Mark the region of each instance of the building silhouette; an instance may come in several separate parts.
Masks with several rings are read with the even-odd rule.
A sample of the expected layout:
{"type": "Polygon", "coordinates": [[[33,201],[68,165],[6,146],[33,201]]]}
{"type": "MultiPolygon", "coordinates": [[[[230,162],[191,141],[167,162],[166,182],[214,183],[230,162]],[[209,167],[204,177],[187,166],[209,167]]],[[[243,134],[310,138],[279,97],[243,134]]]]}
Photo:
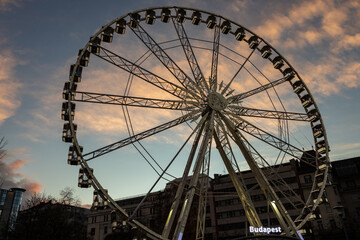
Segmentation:
{"type": "MultiPolygon", "coordinates": [[[[327,239],[347,239],[346,236],[360,236],[360,157],[331,162],[331,167],[322,200],[316,211],[305,225],[301,232],[305,239],[313,239],[318,240],[327,239]]],[[[249,235],[249,226],[245,213],[228,174],[217,174],[209,181],[205,229],[205,240],[224,240],[249,235]]],[[[293,160],[283,164],[273,166],[277,174],[271,174],[270,169],[262,168],[266,175],[270,177],[274,189],[293,220],[299,215],[305,201],[311,192],[315,171],[309,162],[313,161],[312,155],[316,152],[309,151],[302,157],[301,161],[293,160]]],[[[160,223],[166,218],[176,191],[176,179],[166,185],[164,190],[152,193],[133,217],[160,234],[163,227],[160,223]]],[[[279,226],[278,220],[272,212],[268,202],[256,181],[254,175],[251,171],[242,171],[242,180],[249,192],[252,201],[264,227],[268,226],[275,227],[279,226]]],[[[88,235],[94,240],[103,240],[112,233],[111,218],[111,209],[95,211],[90,210],[88,221],[88,235]]],[[[138,204],[142,199],[144,195],[132,197],[117,200],[117,203],[131,215],[138,204]]],[[[196,231],[196,221],[195,224],[188,224],[185,230],[196,231]]],[[[138,233],[138,239],[146,239],[145,234],[138,233]]]]}
{"type": "Polygon", "coordinates": [[[15,227],[14,231],[10,232],[9,236],[9,240],[29,240],[38,239],[67,240],[85,240],[86,238],[87,221],[89,209],[64,203],[53,201],[42,201],[24,210],[20,211],[15,227]]]}

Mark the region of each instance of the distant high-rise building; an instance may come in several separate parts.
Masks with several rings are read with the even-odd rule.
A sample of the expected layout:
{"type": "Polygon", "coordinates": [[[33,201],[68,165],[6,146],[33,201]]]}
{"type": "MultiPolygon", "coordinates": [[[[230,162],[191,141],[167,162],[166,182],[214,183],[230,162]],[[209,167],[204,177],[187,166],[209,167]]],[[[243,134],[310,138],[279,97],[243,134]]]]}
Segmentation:
{"type": "Polygon", "coordinates": [[[0,189],[0,239],[2,239],[2,234],[8,230],[10,230],[14,229],[14,226],[17,218],[21,203],[23,194],[26,190],[21,188],[12,188],[8,190],[6,189],[0,189]]]}

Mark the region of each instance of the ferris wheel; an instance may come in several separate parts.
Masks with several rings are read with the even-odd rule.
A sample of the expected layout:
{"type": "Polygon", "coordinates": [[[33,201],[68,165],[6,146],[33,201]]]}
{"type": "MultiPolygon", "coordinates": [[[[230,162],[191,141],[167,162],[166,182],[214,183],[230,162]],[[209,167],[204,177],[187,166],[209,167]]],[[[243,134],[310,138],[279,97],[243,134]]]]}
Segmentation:
{"type": "MultiPolygon", "coordinates": [[[[221,163],[229,175],[250,225],[259,228],[262,224],[251,198],[250,193],[240,174],[242,170],[250,169],[286,235],[295,235],[311,217],[322,199],[329,169],[328,143],[322,118],[314,98],[296,70],[280,53],[261,37],[245,27],[225,17],[206,11],[184,7],[156,7],[135,11],[112,20],[95,33],[79,52],[76,63],[70,66],[69,81],[65,82],[63,91],[62,118],[64,122],[62,140],[71,144],[69,148],[68,163],[72,165],[80,165],[79,176],[79,187],[94,187],[94,208],[113,208],[115,214],[127,219],[127,223],[143,230],[153,239],[181,239],[195,195],[199,196],[196,239],[204,239],[205,220],[209,178],[204,177],[216,172],[211,165],[221,163]],[[136,149],[135,153],[142,156],[154,172],[155,180],[149,187],[149,194],[159,182],[172,177],[179,179],[175,197],[172,201],[162,232],[156,232],[138,221],[115,201],[101,181],[96,169],[102,167],[97,162],[102,161],[112,168],[111,158],[122,159],[116,153],[125,149],[136,149]],[[310,150],[315,153],[305,164],[310,166],[315,176],[309,196],[305,199],[293,190],[277,173],[277,168],[292,159],[302,162],[310,150]],[[108,131],[119,131],[117,140],[109,144],[101,135],[112,125],[111,120],[119,127],[108,131]],[[160,150],[152,150],[152,140],[177,150],[172,153],[164,148],[159,158],[166,160],[161,165],[155,156],[160,150]],[[281,201],[279,194],[286,196],[287,201],[298,209],[299,215],[295,220],[288,215],[287,205],[281,201]],[[88,140],[87,132],[93,131],[88,125],[98,123],[97,139],[88,140]],[[170,171],[175,163],[177,171],[182,166],[177,176],[170,171]],[[75,118],[75,106],[78,112],[75,118]]],[[[127,163],[122,161],[122,168],[127,169],[127,163]]],[[[116,176],[110,176],[116,182],[116,176]]]]}

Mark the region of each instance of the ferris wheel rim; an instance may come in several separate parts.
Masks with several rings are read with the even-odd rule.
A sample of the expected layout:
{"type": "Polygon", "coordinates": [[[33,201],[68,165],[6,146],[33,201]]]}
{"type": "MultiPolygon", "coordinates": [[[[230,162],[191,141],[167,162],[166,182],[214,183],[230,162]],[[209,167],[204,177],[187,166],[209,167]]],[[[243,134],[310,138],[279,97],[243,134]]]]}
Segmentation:
{"type": "MultiPolygon", "coordinates": [[[[321,117],[320,112],[312,95],[305,83],[296,71],[290,64],[278,51],[262,38],[243,26],[229,19],[223,17],[219,15],[209,12],[197,9],[184,7],[175,7],[158,7],[142,9],[137,11],[131,12],[113,20],[104,26],[90,38],[90,40],[85,46],[82,51],[79,55],[75,65],[75,69],[80,65],[80,61],[92,41],[101,34],[102,31],[116,23],[119,19],[129,18],[131,14],[138,13],[143,13],[149,10],[158,10],[166,8],[171,9],[183,9],[191,11],[198,11],[204,14],[213,15],[220,18],[220,19],[229,21],[232,24],[236,26],[241,27],[247,32],[253,34],[251,35],[256,36],[267,45],[271,48],[271,50],[281,57],[284,62],[292,69],[293,69],[294,73],[302,84],[305,91],[310,97],[313,105],[319,115],[319,121],[323,131],[323,138],[325,142],[325,146],[326,150],[325,155],[325,163],[324,170],[321,170],[324,174],[323,184],[320,187],[316,185],[315,180],[312,187],[312,191],[317,190],[319,191],[319,196],[316,200],[316,203],[312,205],[310,213],[305,213],[305,206],[303,212],[305,216],[302,220],[297,226],[299,228],[304,225],[306,221],[310,218],[311,213],[315,210],[317,204],[319,204],[321,195],[324,190],[326,184],[329,167],[328,165],[329,161],[328,153],[329,149],[324,125],[321,117]]],[[[104,196],[119,210],[124,214],[125,212],[119,205],[118,207],[116,203],[111,197],[105,190],[97,180],[95,176],[90,169],[88,165],[86,160],[81,156],[81,167],[87,169],[88,174],[92,178],[93,182],[93,186],[95,190],[101,191],[104,196]]],[[[81,153],[80,146],[76,137],[73,119],[70,118],[69,121],[70,125],[70,129],[73,136],[73,143],[79,153],[81,153]]],[[[315,176],[320,170],[320,166],[324,167],[316,161],[316,169],[315,176]]],[[[70,77],[70,83],[75,84],[74,80],[75,74],[75,70],[70,77]]],[[[69,97],[68,106],[69,110],[72,101],[69,97]]],[[[309,198],[306,204],[310,206],[309,198]]],[[[314,143],[318,139],[314,136],[314,143]]],[[[171,15],[171,18],[177,17],[175,15],[171,15]]],[[[141,223],[135,223],[137,225],[141,226],[141,223]]],[[[153,235],[159,238],[159,235],[155,234],[153,235]]],[[[142,19],[138,22],[144,21],[146,19],[142,19]]],[[[311,126],[314,127],[314,125],[311,121],[311,126]]],[[[186,19],[191,19],[190,17],[186,17],[186,19]]]]}

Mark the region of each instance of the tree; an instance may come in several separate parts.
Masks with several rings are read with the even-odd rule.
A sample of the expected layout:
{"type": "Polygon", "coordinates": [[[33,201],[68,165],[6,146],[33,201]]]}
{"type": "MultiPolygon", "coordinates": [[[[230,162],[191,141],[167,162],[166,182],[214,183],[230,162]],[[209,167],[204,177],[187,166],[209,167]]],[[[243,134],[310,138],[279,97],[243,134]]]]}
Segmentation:
{"type": "Polygon", "coordinates": [[[74,190],[70,188],[65,188],[60,193],[60,198],[57,199],[44,193],[36,194],[35,192],[30,198],[25,200],[25,209],[20,212],[14,231],[10,233],[10,237],[9,240],[45,240],[49,239],[56,240],[86,240],[86,234],[87,210],[76,206],[70,205],[74,203],[80,205],[80,202],[78,198],[74,197],[74,190]]]}

